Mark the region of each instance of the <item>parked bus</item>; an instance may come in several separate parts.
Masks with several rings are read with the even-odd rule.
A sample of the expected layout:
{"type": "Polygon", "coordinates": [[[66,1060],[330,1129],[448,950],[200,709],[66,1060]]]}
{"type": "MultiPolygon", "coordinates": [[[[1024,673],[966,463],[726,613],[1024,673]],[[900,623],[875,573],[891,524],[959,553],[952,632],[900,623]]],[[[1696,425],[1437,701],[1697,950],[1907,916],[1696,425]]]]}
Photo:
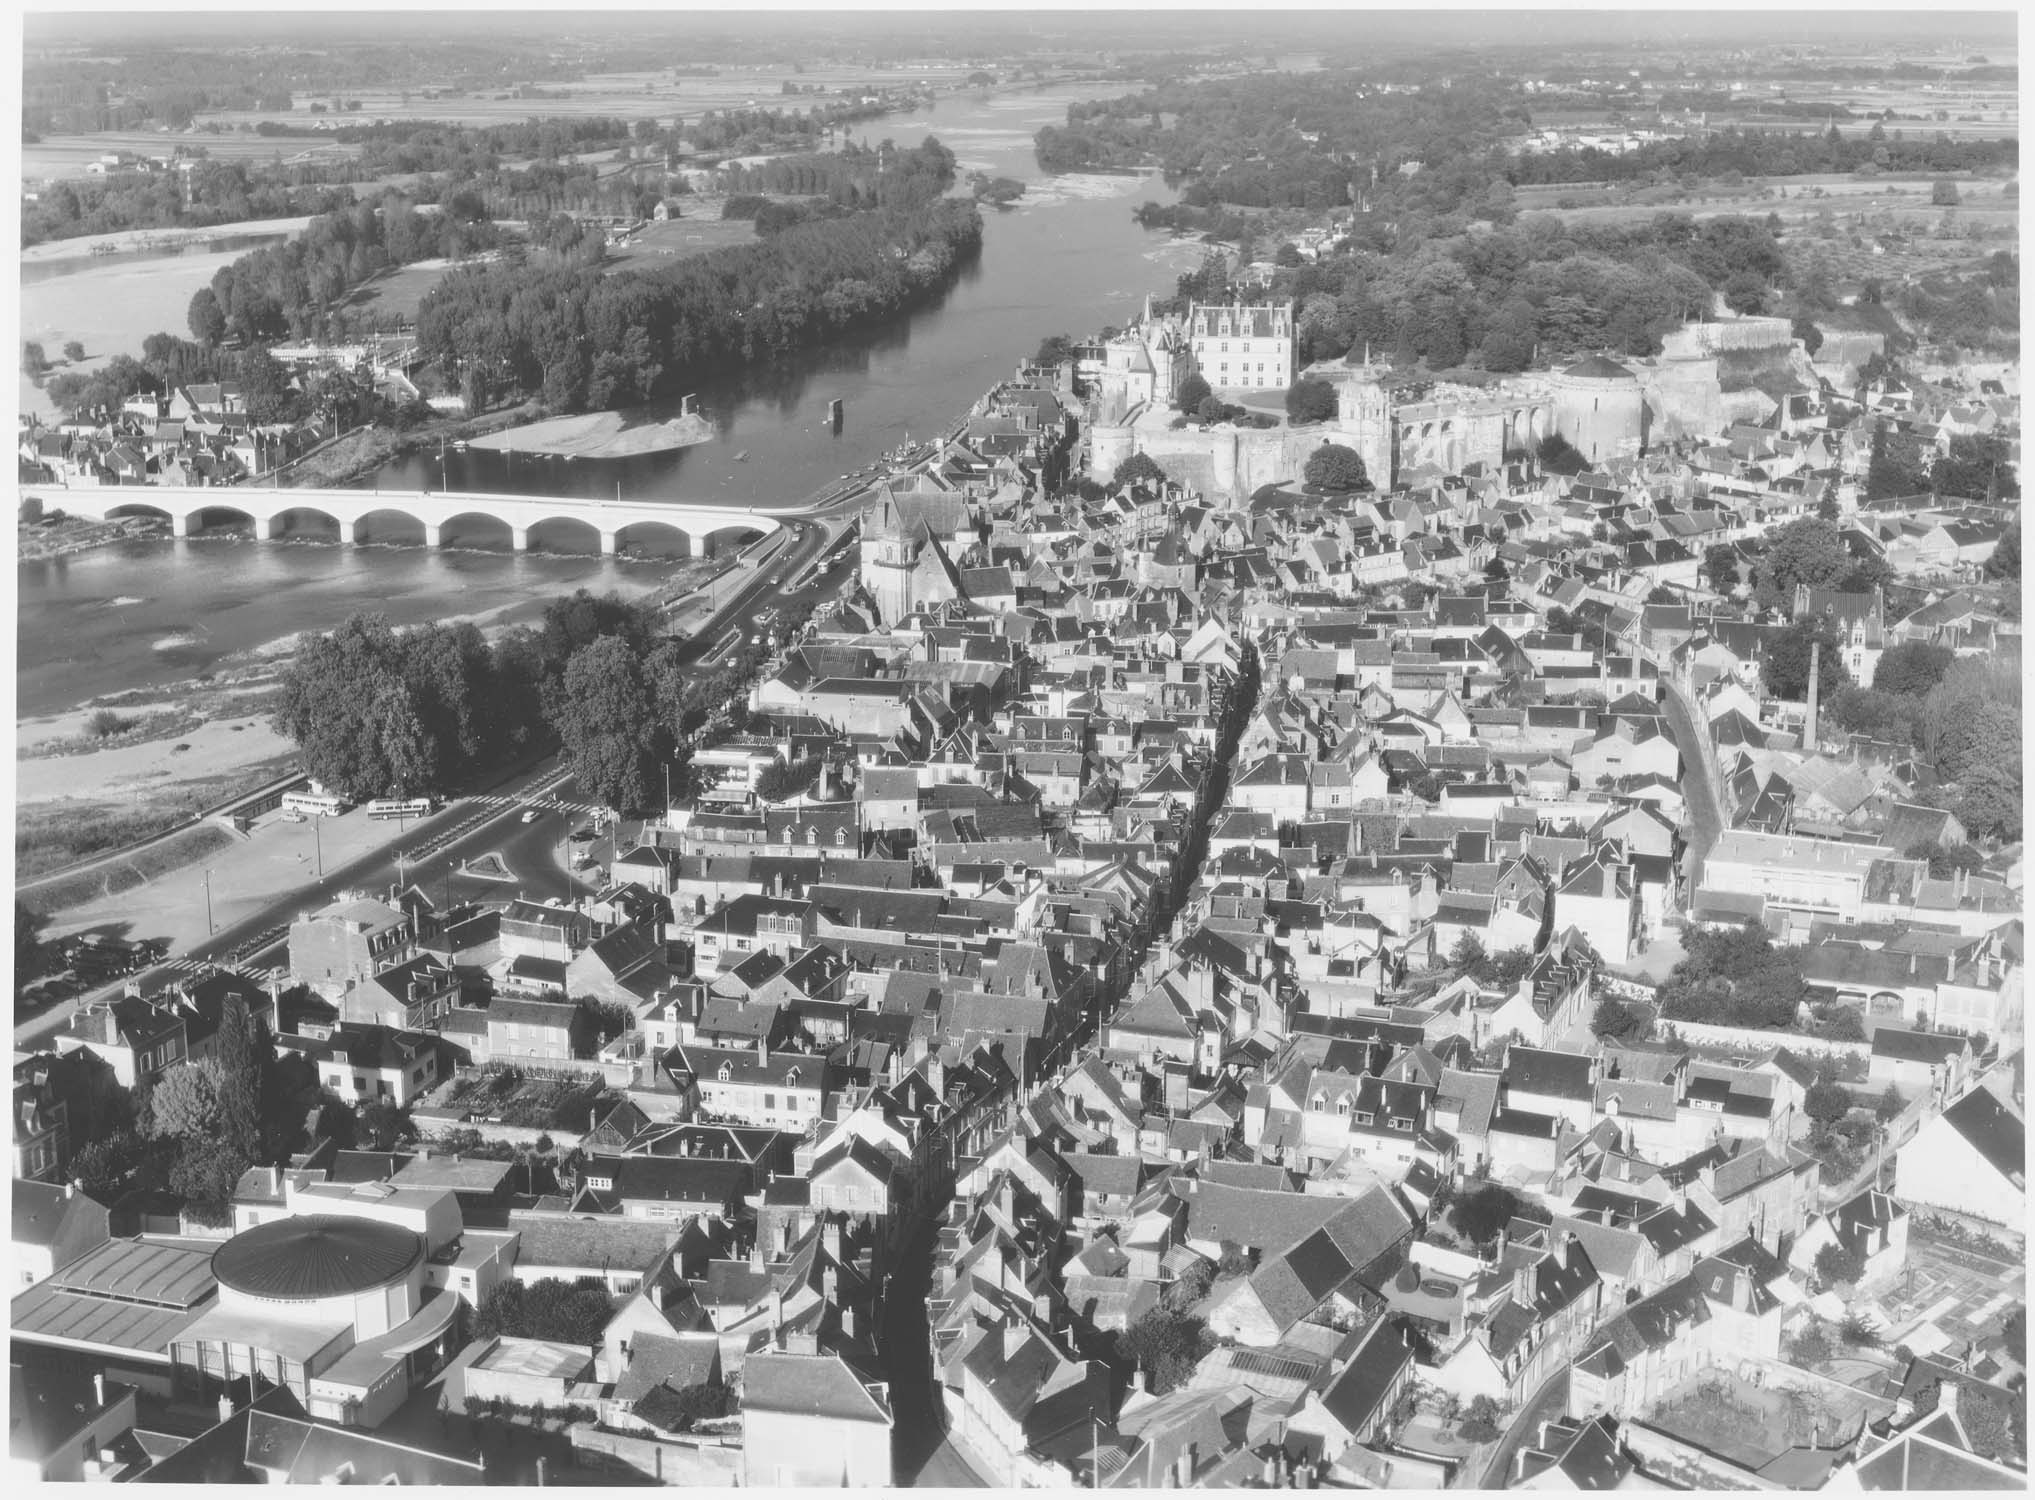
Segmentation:
{"type": "Polygon", "coordinates": [[[382,799],[369,802],[365,808],[370,819],[379,821],[425,817],[435,809],[431,798],[421,798],[405,799],[382,799]]]}
{"type": "Polygon", "coordinates": [[[285,812],[295,812],[310,816],[336,817],[344,813],[348,806],[345,799],[335,794],[307,791],[294,791],[283,794],[281,805],[285,812]]]}

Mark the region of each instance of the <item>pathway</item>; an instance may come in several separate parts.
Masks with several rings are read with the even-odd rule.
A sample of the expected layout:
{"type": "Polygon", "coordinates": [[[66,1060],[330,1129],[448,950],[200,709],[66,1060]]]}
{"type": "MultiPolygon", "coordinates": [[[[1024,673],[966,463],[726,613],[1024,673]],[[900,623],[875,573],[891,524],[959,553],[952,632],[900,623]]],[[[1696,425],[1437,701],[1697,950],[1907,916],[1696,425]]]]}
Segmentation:
{"type": "Polygon", "coordinates": [[[1505,1489],[1516,1453],[1537,1436],[1540,1423],[1565,1413],[1569,1390],[1569,1369],[1565,1366],[1544,1384],[1522,1409],[1506,1431],[1483,1476],[1482,1487],[1486,1489],[1505,1489]]]}
{"type": "Polygon", "coordinates": [[[1682,787],[1689,829],[1687,890],[1691,898],[1700,885],[1702,864],[1724,827],[1717,789],[1709,774],[1707,748],[1698,714],[1679,687],[1669,683],[1664,706],[1674,740],[1682,753],[1683,768],[1682,787]]]}

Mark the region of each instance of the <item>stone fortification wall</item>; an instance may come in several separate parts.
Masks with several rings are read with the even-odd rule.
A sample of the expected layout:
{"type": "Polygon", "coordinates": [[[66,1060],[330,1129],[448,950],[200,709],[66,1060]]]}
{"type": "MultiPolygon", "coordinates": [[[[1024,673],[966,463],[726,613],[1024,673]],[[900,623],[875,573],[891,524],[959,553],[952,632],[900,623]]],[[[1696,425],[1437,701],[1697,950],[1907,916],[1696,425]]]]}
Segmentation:
{"type": "Polygon", "coordinates": [[[1133,453],[1144,452],[1164,469],[1168,477],[1213,500],[1244,501],[1261,486],[1294,479],[1303,472],[1308,456],[1324,442],[1348,442],[1338,423],[1323,423],[1302,428],[1242,429],[1223,426],[1205,432],[1195,425],[1173,430],[1169,414],[1156,410],[1135,425],[1091,428],[1088,476],[1106,484],[1119,464],[1133,453]]]}
{"type": "Polygon", "coordinates": [[[1745,317],[1726,321],[1689,324],[1663,337],[1663,356],[1667,358],[1699,358],[1730,350],[1741,351],[1785,347],[1792,338],[1790,320],[1770,317],[1745,317]]]}

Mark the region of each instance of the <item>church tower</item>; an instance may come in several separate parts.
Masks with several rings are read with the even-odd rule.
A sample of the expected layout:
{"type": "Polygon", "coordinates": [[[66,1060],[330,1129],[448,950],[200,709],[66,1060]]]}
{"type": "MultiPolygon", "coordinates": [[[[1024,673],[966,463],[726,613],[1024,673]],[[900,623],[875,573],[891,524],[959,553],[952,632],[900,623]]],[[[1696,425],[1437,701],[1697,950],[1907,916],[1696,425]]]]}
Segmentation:
{"type": "Polygon", "coordinates": [[[880,623],[893,625],[910,610],[911,576],[919,553],[890,492],[885,488],[881,502],[866,514],[861,548],[860,581],[874,603],[880,623]]]}

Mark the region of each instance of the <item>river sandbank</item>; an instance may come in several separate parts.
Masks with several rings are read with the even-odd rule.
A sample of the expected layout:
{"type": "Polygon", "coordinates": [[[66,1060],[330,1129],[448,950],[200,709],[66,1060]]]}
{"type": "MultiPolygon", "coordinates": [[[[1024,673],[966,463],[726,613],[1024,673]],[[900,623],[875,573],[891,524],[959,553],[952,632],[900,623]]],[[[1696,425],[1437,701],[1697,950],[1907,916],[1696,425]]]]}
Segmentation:
{"type": "Polygon", "coordinates": [[[630,425],[621,413],[611,411],[548,419],[469,440],[470,447],[593,459],[619,458],[670,451],[710,441],[715,435],[711,424],[694,412],[670,420],[630,425]]]}
{"type": "Polygon", "coordinates": [[[109,245],[117,252],[165,249],[244,235],[297,235],[311,222],[309,216],[257,220],[231,221],[211,226],[175,226],[128,230],[47,241],[21,250],[19,260],[25,265],[94,257],[94,246],[109,245]]]}

